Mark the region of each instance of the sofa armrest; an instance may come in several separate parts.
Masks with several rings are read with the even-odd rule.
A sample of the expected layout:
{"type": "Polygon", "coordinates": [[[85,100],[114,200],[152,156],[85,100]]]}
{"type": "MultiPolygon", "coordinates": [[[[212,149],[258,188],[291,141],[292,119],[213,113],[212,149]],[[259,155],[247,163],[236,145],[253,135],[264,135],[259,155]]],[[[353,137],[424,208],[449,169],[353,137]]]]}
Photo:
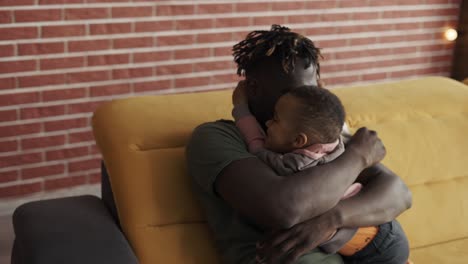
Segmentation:
{"type": "Polygon", "coordinates": [[[120,263],[124,264],[139,263],[125,237],[116,224],[102,201],[93,195],[80,196],[48,200],[27,203],[17,208],[13,215],[13,228],[16,236],[12,254],[12,264],[27,264],[81,263],[120,263]]]}

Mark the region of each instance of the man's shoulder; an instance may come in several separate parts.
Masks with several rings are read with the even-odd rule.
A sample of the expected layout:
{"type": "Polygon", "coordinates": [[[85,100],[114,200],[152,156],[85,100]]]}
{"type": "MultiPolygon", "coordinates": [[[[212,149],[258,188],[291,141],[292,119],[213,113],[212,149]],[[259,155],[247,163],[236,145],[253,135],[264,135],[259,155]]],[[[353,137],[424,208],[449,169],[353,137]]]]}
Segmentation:
{"type": "Polygon", "coordinates": [[[230,120],[222,119],[218,120],[209,122],[203,123],[196,127],[194,131],[202,131],[209,130],[207,131],[216,130],[235,130],[236,128],[234,121],[230,120]]]}
{"type": "Polygon", "coordinates": [[[235,124],[232,120],[226,120],[222,119],[218,120],[201,124],[194,129],[192,137],[192,140],[197,140],[201,138],[209,138],[211,142],[211,140],[216,140],[217,138],[222,139],[230,138],[236,141],[242,140],[241,134],[239,132],[235,124]]]}
{"type": "Polygon", "coordinates": [[[245,144],[233,121],[225,120],[216,120],[218,121],[204,123],[198,126],[194,131],[191,138],[188,143],[186,149],[186,155],[189,172],[203,190],[208,193],[214,194],[214,183],[217,177],[223,169],[233,161],[251,157],[255,157],[248,152],[245,144]]]}
{"type": "Polygon", "coordinates": [[[206,153],[222,151],[227,151],[227,153],[233,152],[247,152],[245,143],[241,134],[232,120],[218,120],[216,121],[204,123],[195,128],[189,141],[187,147],[188,150],[194,150],[196,153],[200,151],[206,153]]]}

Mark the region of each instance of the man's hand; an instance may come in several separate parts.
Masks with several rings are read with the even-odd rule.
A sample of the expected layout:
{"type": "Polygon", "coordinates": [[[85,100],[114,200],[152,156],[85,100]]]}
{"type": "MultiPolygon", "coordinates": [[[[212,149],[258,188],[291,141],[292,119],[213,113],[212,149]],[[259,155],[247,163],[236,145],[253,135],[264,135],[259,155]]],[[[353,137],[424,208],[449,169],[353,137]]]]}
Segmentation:
{"type": "Polygon", "coordinates": [[[240,80],[242,81],[239,81],[237,86],[234,91],[232,97],[233,105],[237,105],[243,103],[247,103],[247,94],[246,96],[247,82],[244,80],[240,80]]]}
{"type": "Polygon", "coordinates": [[[362,127],[353,135],[347,145],[347,149],[353,151],[363,158],[366,168],[374,165],[381,161],[385,157],[386,153],[385,147],[375,131],[369,130],[365,127],[362,127]]]}
{"type": "Polygon", "coordinates": [[[264,241],[259,241],[257,244],[257,255],[256,257],[257,263],[273,264],[294,263],[303,255],[314,249],[319,245],[329,240],[336,231],[338,224],[337,215],[333,209],[324,214],[298,224],[289,229],[275,232],[264,241]]]}

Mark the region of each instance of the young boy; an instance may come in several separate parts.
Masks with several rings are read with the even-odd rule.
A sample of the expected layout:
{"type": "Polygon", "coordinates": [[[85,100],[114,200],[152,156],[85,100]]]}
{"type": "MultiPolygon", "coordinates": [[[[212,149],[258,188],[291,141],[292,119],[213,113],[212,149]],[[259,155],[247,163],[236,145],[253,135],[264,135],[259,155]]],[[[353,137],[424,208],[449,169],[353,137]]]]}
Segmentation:
{"type": "MultiPolygon", "coordinates": [[[[246,81],[239,83],[233,94],[233,116],[239,129],[245,140],[250,151],[275,170],[278,175],[285,176],[304,169],[326,163],[335,159],[344,152],[344,139],[342,135],[345,118],[344,108],[337,96],[325,89],[314,86],[304,86],[293,89],[279,98],[275,106],[274,117],[266,122],[267,130],[266,134],[250,112],[247,104],[246,93],[246,81]]],[[[339,252],[345,259],[347,263],[389,263],[402,264],[407,263],[409,252],[408,242],[405,237],[396,236],[404,232],[394,232],[394,229],[402,229],[396,220],[376,227],[352,228],[344,228],[339,230],[326,242],[319,247],[327,253],[339,252]]],[[[363,186],[359,183],[354,183],[344,193],[342,199],[346,199],[358,193],[363,186]]]]}

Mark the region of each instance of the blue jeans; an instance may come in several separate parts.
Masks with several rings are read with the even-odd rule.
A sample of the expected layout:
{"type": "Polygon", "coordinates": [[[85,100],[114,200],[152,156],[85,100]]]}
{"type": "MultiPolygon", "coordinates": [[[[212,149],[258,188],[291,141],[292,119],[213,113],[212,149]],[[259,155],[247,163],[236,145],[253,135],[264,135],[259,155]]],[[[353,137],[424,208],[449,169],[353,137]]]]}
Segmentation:
{"type": "Polygon", "coordinates": [[[409,246],[407,238],[400,224],[395,220],[379,226],[379,230],[375,238],[364,248],[360,251],[349,257],[343,256],[343,258],[346,264],[365,264],[369,263],[376,264],[405,264],[409,257],[409,246]]]}

